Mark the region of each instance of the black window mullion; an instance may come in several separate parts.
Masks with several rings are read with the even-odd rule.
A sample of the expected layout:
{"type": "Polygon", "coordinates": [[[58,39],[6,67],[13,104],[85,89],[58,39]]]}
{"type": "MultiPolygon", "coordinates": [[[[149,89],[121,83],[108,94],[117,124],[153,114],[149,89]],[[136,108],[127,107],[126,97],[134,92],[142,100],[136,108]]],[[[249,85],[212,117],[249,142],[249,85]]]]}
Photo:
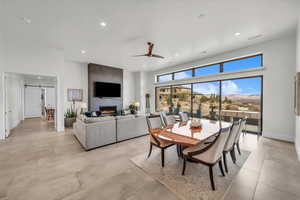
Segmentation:
{"type": "Polygon", "coordinates": [[[224,72],[224,63],[220,63],[220,73],[224,72]]]}
{"type": "Polygon", "coordinates": [[[195,84],[191,84],[191,106],[190,111],[191,115],[189,116],[193,117],[193,102],[194,98],[193,91],[193,85],[195,84]]]}
{"type": "Polygon", "coordinates": [[[221,119],[222,115],[221,117],[222,105],[222,81],[219,81],[219,118],[221,121],[222,117],[221,119]]]}
{"type": "MultiPolygon", "coordinates": [[[[172,110],[173,112],[174,106],[171,104],[173,104],[173,100],[172,102],[173,98],[173,86],[170,86],[170,102],[169,102],[172,110]]],[[[173,114],[172,112],[171,114],[173,114]]]]}

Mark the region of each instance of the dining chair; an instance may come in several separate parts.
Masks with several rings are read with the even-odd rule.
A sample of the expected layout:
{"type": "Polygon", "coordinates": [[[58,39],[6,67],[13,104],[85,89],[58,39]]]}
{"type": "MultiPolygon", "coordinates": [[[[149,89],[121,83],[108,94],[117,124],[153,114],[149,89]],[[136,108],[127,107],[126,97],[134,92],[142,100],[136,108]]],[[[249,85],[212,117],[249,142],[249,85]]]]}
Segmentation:
{"type": "Polygon", "coordinates": [[[187,122],[189,119],[189,117],[187,113],[183,112],[179,112],[180,120],[182,122],[187,122]]]}
{"type": "Polygon", "coordinates": [[[247,122],[246,124],[248,117],[246,117],[242,119],[245,119],[244,126],[243,124],[243,129],[241,133],[244,135],[242,136],[245,136],[247,132],[246,130],[247,126],[246,128],[247,124],[247,122]]]}
{"type": "Polygon", "coordinates": [[[165,141],[155,136],[155,133],[158,131],[162,131],[163,129],[163,124],[160,115],[153,115],[151,116],[147,116],[146,118],[149,132],[150,136],[150,146],[149,153],[147,157],[148,158],[149,158],[152,152],[152,147],[155,146],[161,149],[161,162],[163,168],[164,166],[164,152],[166,148],[173,146],[173,144],[165,141]]]}
{"type": "Polygon", "coordinates": [[[164,126],[169,128],[173,126],[176,122],[176,120],[174,116],[175,115],[168,115],[164,112],[161,112],[160,115],[162,121],[164,126]]]}
{"type": "Polygon", "coordinates": [[[239,133],[240,128],[241,120],[237,120],[239,121],[234,121],[230,129],[230,132],[224,147],[223,154],[223,159],[226,173],[228,173],[227,160],[226,156],[229,151],[233,162],[234,163],[236,163],[235,151],[234,146],[235,148],[235,141],[236,137],[239,133]]]}
{"type": "MultiPolygon", "coordinates": [[[[161,112],[160,115],[165,128],[171,130],[174,126],[176,122],[176,119],[174,115],[168,115],[164,112],[161,112]]],[[[177,153],[178,157],[182,157],[182,150],[184,147],[179,144],[176,145],[177,153]]]]}
{"type": "Polygon", "coordinates": [[[247,117],[246,117],[242,119],[241,120],[239,132],[236,137],[234,143],[234,144],[237,148],[239,155],[241,155],[240,147],[239,142],[241,134],[245,132],[246,125],[247,119],[247,117]]]}
{"type": "Polygon", "coordinates": [[[220,170],[223,176],[225,176],[225,174],[223,170],[222,159],[222,153],[227,139],[230,132],[230,127],[226,128],[221,128],[219,132],[215,138],[213,142],[205,144],[203,142],[193,147],[186,148],[183,152],[183,158],[184,160],[183,164],[182,175],[184,175],[186,167],[186,163],[187,161],[199,163],[203,164],[209,167],[209,171],[210,179],[212,190],[215,190],[214,178],[213,173],[213,168],[216,163],[220,164],[219,165],[220,170]]]}

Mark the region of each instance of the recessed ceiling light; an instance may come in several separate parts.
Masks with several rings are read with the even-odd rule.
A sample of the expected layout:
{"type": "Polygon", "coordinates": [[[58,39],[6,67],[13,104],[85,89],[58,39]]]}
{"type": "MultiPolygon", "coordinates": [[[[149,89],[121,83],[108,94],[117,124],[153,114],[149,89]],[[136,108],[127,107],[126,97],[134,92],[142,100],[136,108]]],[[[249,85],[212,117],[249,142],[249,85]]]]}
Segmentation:
{"type": "Polygon", "coordinates": [[[99,22],[100,26],[105,27],[107,26],[107,23],[105,22],[100,22],[100,24],[99,22]]]}
{"type": "Polygon", "coordinates": [[[37,78],[38,79],[42,79],[39,75],[37,78]]]}
{"type": "Polygon", "coordinates": [[[242,34],[238,32],[237,33],[236,31],[235,36],[240,36],[242,34]]]}
{"type": "Polygon", "coordinates": [[[32,20],[31,22],[31,19],[24,17],[19,18],[26,23],[29,24],[31,24],[32,20]]]}
{"type": "Polygon", "coordinates": [[[198,15],[198,17],[199,19],[205,17],[205,14],[202,13],[198,15]]]}
{"type": "Polygon", "coordinates": [[[81,54],[85,54],[87,52],[85,50],[81,50],[81,54]]]}
{"type": "Polygon", "coordinates": [[[180,55],[177,53],[175,53],[175,57],[178,57],[180,55]]]}

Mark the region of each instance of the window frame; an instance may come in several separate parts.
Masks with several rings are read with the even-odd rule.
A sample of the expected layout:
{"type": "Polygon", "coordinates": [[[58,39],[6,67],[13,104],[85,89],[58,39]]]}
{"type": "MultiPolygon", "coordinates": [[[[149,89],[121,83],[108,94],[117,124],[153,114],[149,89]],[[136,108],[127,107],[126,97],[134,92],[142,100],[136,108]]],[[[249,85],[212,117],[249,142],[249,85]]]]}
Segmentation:
{"type": "MultiPolygon", "coordinates": [[[[259,56],[262,58],[260,59],[261,65],[256,67],[244,69],[241,70],[253,69],[261,67],[263,67],[264,63],[263,62],[263,53],[259,53],[257,54],[246,56],[225,60],[221,62],[212,63],[200,66],[193,67],[180,70],[172,72],[156,75],[156,82],[159,83],[164,83],[159,81],[159,77],[166,75],[171,75],[172,77],[170,81],[179,80],[181,79],[175,79],[175,73],[180,73],[180,72],[192,70],[192,77],[190,78],[197,77],[205,77],[205,75],[203,76],[196,76],[195,70],[201,68],[203,68],[215,65],[219,65],[219,73],[215,73],[217,74],[228,73],[237,71],[241,71],[239,70],[235,70],[228,72],[224,72],[224,64],[228,62],[236,61],[259,56]]],[[[164,81],[167,82],[169,81],[164,81]]],[[[212,75],[211,73],[210,75],[212,75]]]]}

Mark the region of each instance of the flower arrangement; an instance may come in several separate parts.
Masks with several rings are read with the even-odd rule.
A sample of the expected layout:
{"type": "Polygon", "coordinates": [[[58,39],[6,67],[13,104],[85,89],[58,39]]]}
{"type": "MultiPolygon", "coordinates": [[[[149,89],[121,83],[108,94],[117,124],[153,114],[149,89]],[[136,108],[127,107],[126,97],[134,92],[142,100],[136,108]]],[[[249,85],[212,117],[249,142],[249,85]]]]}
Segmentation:
{"type": "Polygon", "coordinates": [[[135,102],[131,104],[130,103],[129,108],[132,114],[135,114],[138,110],[140,106],[140,103],[139,102],[135,102]]]}

